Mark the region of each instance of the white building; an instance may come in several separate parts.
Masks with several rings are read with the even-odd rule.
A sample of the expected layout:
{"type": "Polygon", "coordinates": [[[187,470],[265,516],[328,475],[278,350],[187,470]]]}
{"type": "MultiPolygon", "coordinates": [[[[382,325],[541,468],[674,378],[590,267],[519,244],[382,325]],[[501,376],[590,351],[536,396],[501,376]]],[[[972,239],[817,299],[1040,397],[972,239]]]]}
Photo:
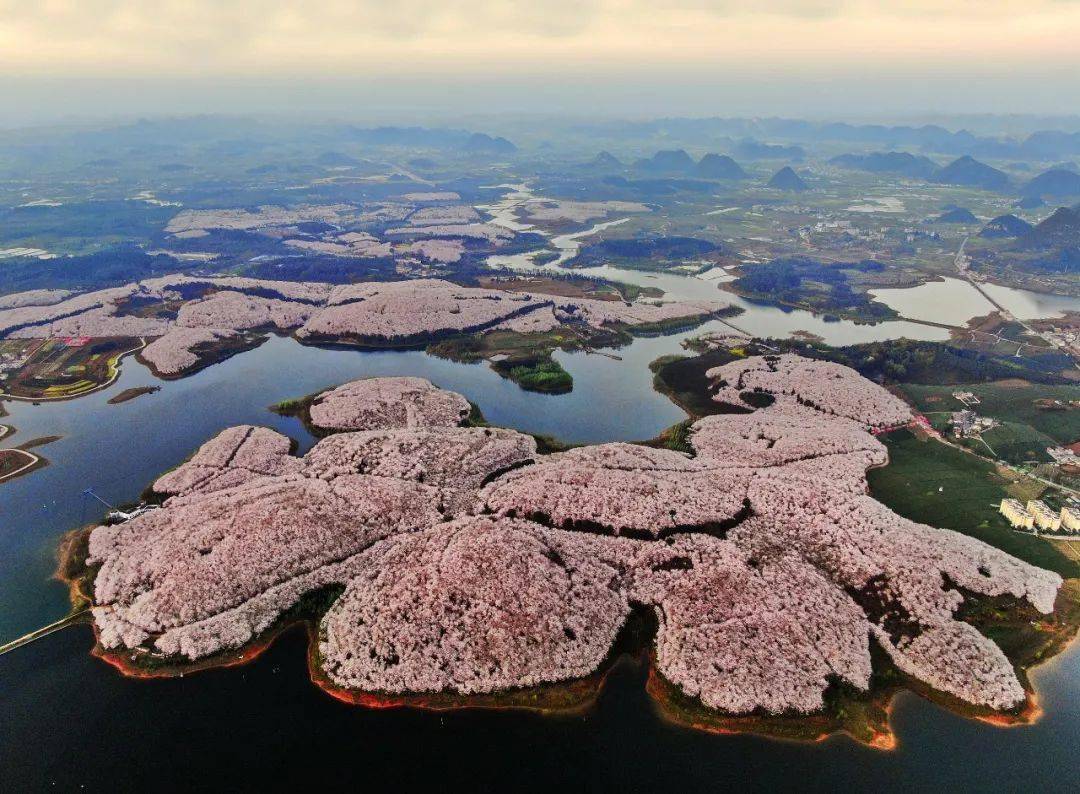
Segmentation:
{"type": "Polygon", "coordinates": [[[1031,514],[1022,503],[1015,499],[1010,498],[1002,499],[999,511],[1010,523],[1014,528],[1021,529],[1032,529],[1034,520],[1031,514]]]}
{"type": "Polygon", "coordinates": [[[1040,500],[1032,500],[1027,503],[1027,511],[1031,514],[1035,528],[1046,531],[1055,531],[1060,528],[1061,522],[1060,516],[1048,507],[1045,503],[1040,500]]]}

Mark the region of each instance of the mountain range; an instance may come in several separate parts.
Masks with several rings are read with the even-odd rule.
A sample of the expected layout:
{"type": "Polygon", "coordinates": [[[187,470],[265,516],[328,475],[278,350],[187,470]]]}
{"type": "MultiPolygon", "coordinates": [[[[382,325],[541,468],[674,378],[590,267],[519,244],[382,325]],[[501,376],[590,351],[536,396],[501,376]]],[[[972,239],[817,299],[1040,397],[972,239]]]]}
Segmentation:
{"type": "Polygon", "coordinates": [[[939,170],[938,164],[924,156],[919,156],[906,152],[889,151],[864,154],[845,154],[832,158],[829,162],[840,167],[874,173],[895,174],[920,179],[927,179],[939,170]]]}

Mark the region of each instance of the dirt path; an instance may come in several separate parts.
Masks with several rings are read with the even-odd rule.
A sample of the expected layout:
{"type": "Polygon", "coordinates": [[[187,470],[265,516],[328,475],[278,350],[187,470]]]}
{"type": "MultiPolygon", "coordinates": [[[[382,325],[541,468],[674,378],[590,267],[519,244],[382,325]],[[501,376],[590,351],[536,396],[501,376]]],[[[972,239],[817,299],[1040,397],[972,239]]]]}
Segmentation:
{"type": "Polygon", "coordinates": [[[21,466],[0,476],[0,483],[26,473],[40,463],[43,459],[33,453],[21,449],[14,448],[0,450],[0,454],[5,455],[15,455],[24,457],[27,462],[21,466]]]}

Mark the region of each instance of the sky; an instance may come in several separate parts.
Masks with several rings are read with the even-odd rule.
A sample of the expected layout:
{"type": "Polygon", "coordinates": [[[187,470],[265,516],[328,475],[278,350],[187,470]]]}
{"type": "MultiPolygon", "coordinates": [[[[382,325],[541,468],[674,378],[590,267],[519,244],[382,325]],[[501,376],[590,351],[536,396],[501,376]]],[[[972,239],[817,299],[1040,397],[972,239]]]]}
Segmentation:
{"type": "Polygon", "coordinates": [[[538,110],[619,115],[776,113],[810,115],[961,111],[1080,113],[1080,0],[529,0],[0,0],[0,117],[102,113],[235,110],[336,111],[344,115],[457,110],[464,112],[538,110]]]}

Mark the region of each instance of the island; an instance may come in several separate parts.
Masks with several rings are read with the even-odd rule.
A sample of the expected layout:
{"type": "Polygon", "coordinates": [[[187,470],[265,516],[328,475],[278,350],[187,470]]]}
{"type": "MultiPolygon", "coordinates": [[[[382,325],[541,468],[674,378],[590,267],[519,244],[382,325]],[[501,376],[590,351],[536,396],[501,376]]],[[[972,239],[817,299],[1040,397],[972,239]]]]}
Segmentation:
{"type": "Polygon", "coordinates": [[[604,283],[595,279],[484,277],[477,287],[431,278],[338,285],[316,282],[273,281],[241,277],[197,277],[177,274],[52,300],[0,309],[0,344],[14,362],[7,397],[31,401],[78,397],[111,384],[117,376],[120,358],[132,352],[161,379],[180,378],[264,343],[270,333],[290,334],[303,344],[358,347],[368,349],[422,349],[454,360],[491,362],[495,371],[530,390],[560,393],[572,389],[572,378],[551,358],[552,351],[616,347],[630,342],[634,334],[668,333],[742,310],[717,301],[665,301],[653,290],[604,283]]]}
{"type": "Polygon", "coordinates": [[[130,388],[123,390],[109,399],[107,403],[113,405],[125,403],[144,395],[156,393],[161,387],[149,386],[143,386],[130,388]]]}
{"type": "Polygon", "coordinates": [[[465,398],[418,378],[372,378],[348,383],[291,405],[322,438],[302,457],[278,431],[247,425],[225,430],[150,486],[148,506],[127,520],[79,529],[67,539],[62,569],[77,607],[90,608],[97,638],[95,653],[130,676],[167,676],[249,660],[292,624],[308,627],[310,677],[336,698],[368,706],[579,708],[593,699],[614,659],[629,652],[650,664],[649,691],[670,718],[700,728],[814,739],[840,730],[877,747],[891,746],[887,703],[904,686],[967,715],[1002,723],[1029,722],[1038,712],[1025,669],[1065,645],[1080,621],[1075,584],[973,538],[906,519],[869,495],[866,472],[888,465],[888,455],[879,435],[913,420],[908,404],[845,365],[786,353],[736,357],[706,372],[717,411],[649,444],[605,443],[544,454],[531,435],[485,425],[465,398]],[[1002,617],[1025,631],[1021,643],[996,644],[1002,617]]]}
{"type": "MultiPolygon", "coordinates": [[[[43,456],[34,451],[38,447],[46,445],[60,439],[60,436],[55,435],[32,439],[12,448],[0,448],[0,484],[30,473],[48,465],[49,461],[43,456]]],[[[9,434],[7,426],[0,425],[0,439],[9,434]]]]}

